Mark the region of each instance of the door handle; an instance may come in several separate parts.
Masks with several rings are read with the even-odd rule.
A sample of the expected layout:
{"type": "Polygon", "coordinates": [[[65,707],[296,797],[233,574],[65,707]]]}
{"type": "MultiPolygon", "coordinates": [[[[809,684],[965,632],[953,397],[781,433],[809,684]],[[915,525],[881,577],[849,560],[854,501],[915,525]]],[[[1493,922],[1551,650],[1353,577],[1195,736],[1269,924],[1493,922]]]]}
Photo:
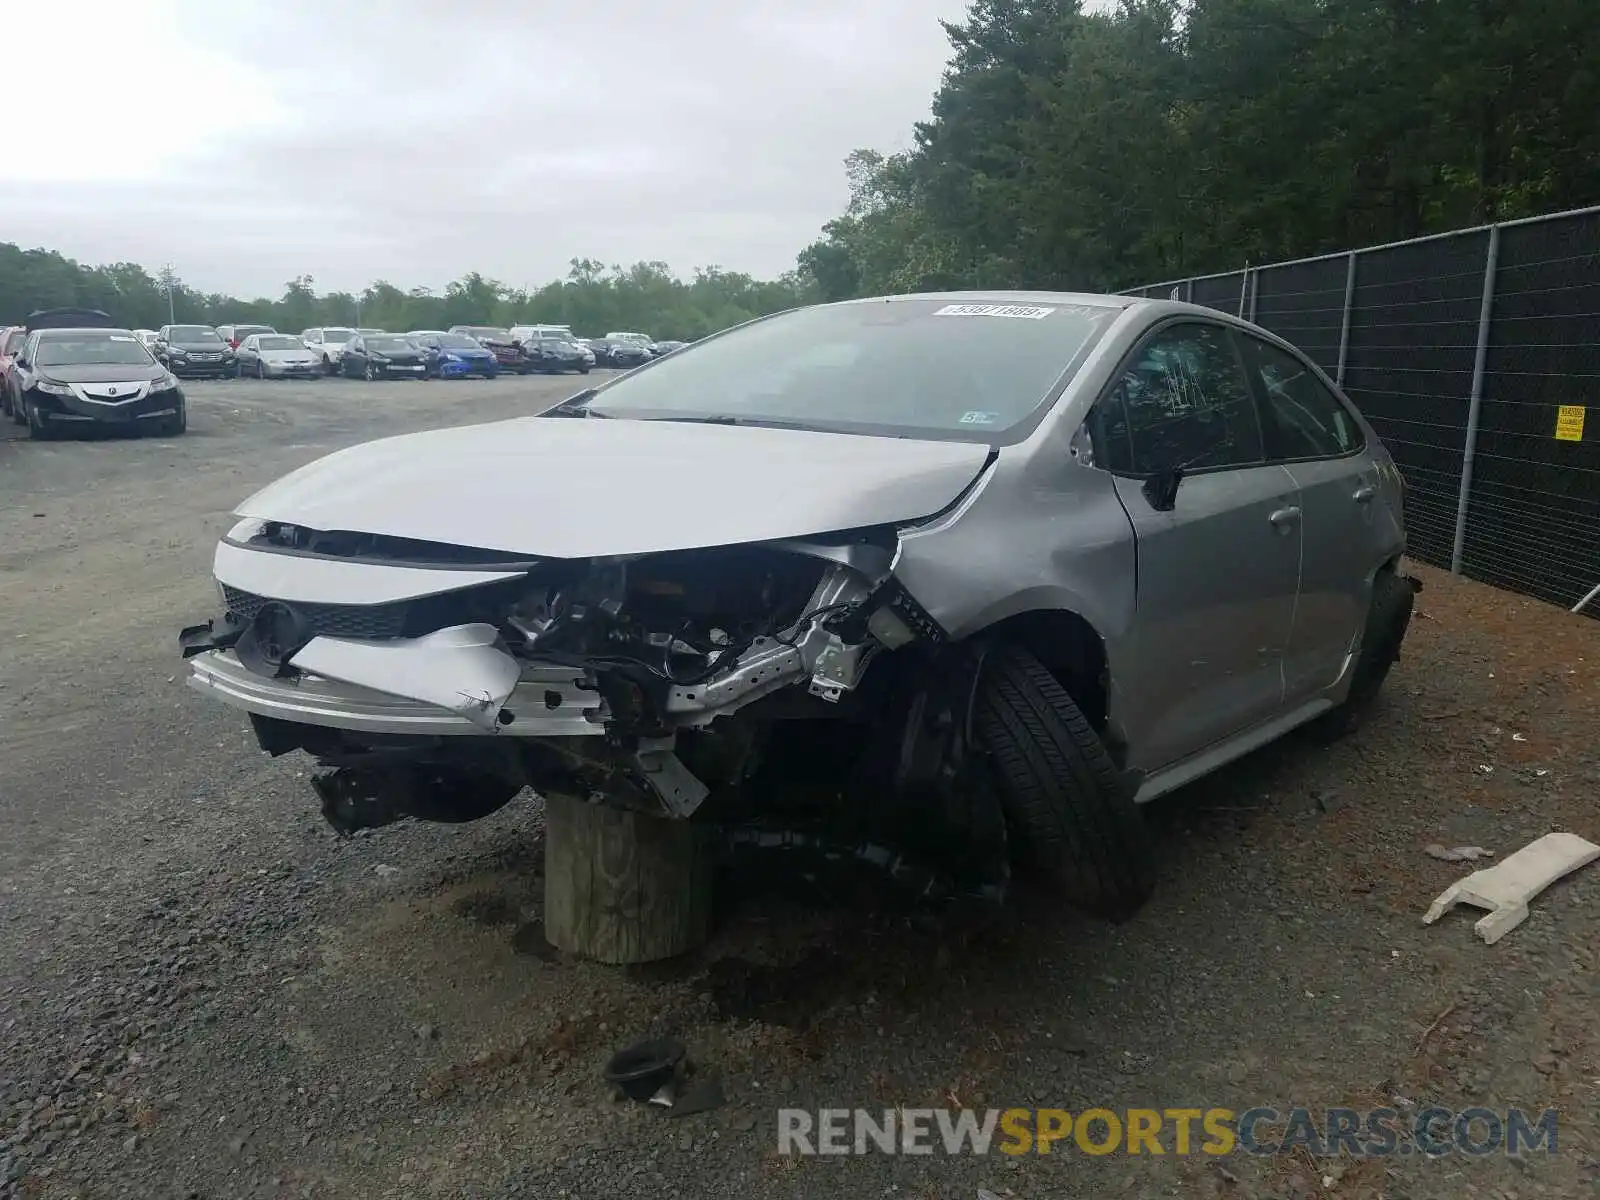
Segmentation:
{"type": "Polygon", "coordinates": [[[1270,513],[1269,522],[1281,532],[1293,526],[1299,522],[1302,510],[1297,506],[1289,506],[1270,513]]]}
{"type": "Polygon", "coordinates": [[[1352,500],[1357,503],[1366,503],[1371,501],[1374,497],[1376,493],[1375,487],[1370,484],[1363,484],[1354,491],[1352,495],[1352,500]]]}

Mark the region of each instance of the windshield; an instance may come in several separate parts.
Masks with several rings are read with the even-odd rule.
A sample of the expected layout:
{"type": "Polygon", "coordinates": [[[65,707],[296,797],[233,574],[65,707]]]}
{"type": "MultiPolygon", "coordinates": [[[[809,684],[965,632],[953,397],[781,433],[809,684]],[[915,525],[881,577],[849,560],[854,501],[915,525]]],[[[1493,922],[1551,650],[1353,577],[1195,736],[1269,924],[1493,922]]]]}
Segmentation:
{"type": "Polygon", "coordinates": [[[276,332],[270,327],[255,325],[243,325],[235,327],[234,336],[240,339],[256,334],[271,334],[276,332]]]}
{"type": "Polygon", "coordinates": [[[644,344],[648,344],[650,340],[648,336],[643,334],[630,332],[615,332],[607,334],[607,339],[612,340],[644,344]]]}
{"type": "Polygon", "coordinates": [[[331,343],[345,343],[353,336],[353,330],[346,328],[328,328],[323,330],[323,341],[331,343]]]}
{"type": "Polygon", "coordinates": [[[218,343],[222,340],[215,330],[206,327],[192,326],[173,326],[168,333],[168,341],[179,343],[218,343]]]}
{"type": "Polygon", "coordinates": [[[304,350],[305,346],[300,339],[287,335],[280,335],[268,336],[264,335],[259,337],[257,345],[263,350],[304,350]]]}
{"type": "Polygon", "coordinates": [[[457,334],[444,334],[431,339],[439,348],[447,350],[476,350],[481,348],[473,338],[457,334]]]}
{"type": "Polygon", "coordinates": [[[155,361],[139,340],[130,333],[86,332],[65,337],[41,339],[37,348],[34,365],[40,367],[111,364],[146,367],[155,361]]]}
{"type": "Polygon", "coordinates": [[[406,339],[399,337],[367,337],[364,342],[367,350],[385,354],[415,353],[417,349],[415,345],[406,339]]]}
{"type": "Polygon", "coordinates": [[[603,389],[589,407],[625,417],[719,417],[863,432],[937,434],[985,441],[1019,424],[1035,412],[1075,360],[1120,310],[1081,304],[998,304],[911,299],[811,307],[759,321],[657,361],[603,389]]]}

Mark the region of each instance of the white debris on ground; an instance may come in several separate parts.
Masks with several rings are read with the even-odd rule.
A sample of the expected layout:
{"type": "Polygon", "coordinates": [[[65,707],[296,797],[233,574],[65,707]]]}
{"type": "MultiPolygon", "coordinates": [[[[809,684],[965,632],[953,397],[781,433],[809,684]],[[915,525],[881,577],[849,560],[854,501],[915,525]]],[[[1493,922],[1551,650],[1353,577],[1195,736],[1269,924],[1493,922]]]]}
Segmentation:
{"type": "Polygon", "coordinates": [[[1491,911],[1473,926],[1486,944],[1492,944],[1527,918],[1529,902],[1555,881],[1600,858],[1600,847],[1574,834],[1561,832],[1544,835],[1493,867],[1474,872],[1453,884],[1435,900],[1422,921],[1429,925],[1461,902],[1491,911]]]}

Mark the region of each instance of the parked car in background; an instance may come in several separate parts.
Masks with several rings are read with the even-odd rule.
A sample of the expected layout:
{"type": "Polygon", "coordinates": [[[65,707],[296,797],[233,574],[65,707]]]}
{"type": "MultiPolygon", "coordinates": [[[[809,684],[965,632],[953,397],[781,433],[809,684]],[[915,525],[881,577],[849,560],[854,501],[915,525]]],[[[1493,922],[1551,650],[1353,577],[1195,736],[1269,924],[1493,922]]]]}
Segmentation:
{"type": "Polygon", "coordinates": [[[102,425],[138,432],[147,430],[173,436],[186,430],[186,403],[176,375],[159,362],[129,329],[98,327],[80,328],[51,327],[30,331],[15,360],[5,408],[15,422],[27,425],[31,439],[50,439],[75,428],[102,425]]]}
{"type": "Polygon", "coordinates": [[[675,340],[667,340],[651,343],[650,350],[655,357],[660,357],[684,348],[688,343],[683,341],[675,340]]]}
{"type": "Polygon", "coordinates": [[[608,334],[605,338],[590,339],[587,344],[596,357],[596,365],[612,368],[631,369],[652,360],[647,343],[629,339],[619,340],[608,334]]]}
{"type": "Polygon", "coordinates": [[[395,334],[366,334],[356,333],[345,345],[341,359],[341,372],[346,377],[360,377],[371,381],[387,378],[405,378],[424,379],[427,374],[427,365],[422,349],[404,336],[395,334]]]}
{"type": "Polygon", "coordinates": [[[472,337],[494,353],[499,367],[503,371],[521,372],[525,359],[520,348],[512,338],[509,329],[500,327],[456,325],[450,328],[449,333],[472,337]]]}
{"type": "Polygon", "coordinates": [[[605,339],[610,342],[629,342],[637,344],[648,350],[655,340],[647,334],[638,332],[614,331],[606,334],[605,339]]]}
{"type": "Polygon", "coordinates": [[[8,386],[15,355],[20,349],[27,336],[27,329],[22,326],[0,327],[0,415],[10,416],[8,386]]]}
{"type": "Polygon", "coordinates": [[[513,341],[520,343],[537,337],[559,337],[574,341],[578,340],[569,325],[517,325],[510,328],[508,332],[513,341]]]}
{"type": "Polygon", "coordinates": [[[143,329],[136,329],[132,331],[144,346],[154,354],[155,343],[159,340],[159,334],[157,330],[143,329]]]}
{"type": "Polygon", "coordinates": [[[222,378],[232,373],[235,353],[214,328],[201,325],[164,325],[158,332],[155,347],[156,358],[180,378],[222,378]]]}
{"type": "Polygon", "coordinates": [[[362,335],[382,334],[388,331],[376,328],[358,327],[355,332],[362,335]]]}
{"type": "Polygon", "coordinates": [[[314,378],[323,374],[321,361],[301,339],[292,335],[269,332],[248,334],[236,350],[237,373],[242,377],[253,377],[258,379],[281,378],[314,378]]]}
{"type": "Polygon", "coordinates": [[[429,374],[441,378],[460,378],[475,376],[494,379],[500,371],[494,352],[467,335],[430,331],[412,331],[405,336],[421,347],[427,357],[429,374]]]}
{"type": "Polygon", "coordinates": [[[253,334],[274,334],[278,331],[269,325],[255,324],[235,324],[218,326],[217,332],[236,352],[244,340],[253,334]]]}
{"type": "Polygon", "coordinates": [[[572,371],[588,375],[594,364],[594,354],[568,335],[545,335],[530,337],[520,343],[525,360],[524,373],[538,373],[557,374],[572,371]]]}
{"type": "Polygon", "coordinates": [[[318,327],[302,331],[301,338],[320,360],[325,373],[331,375],[339,373],[341,356],[345,346],[356,331],[347,327],[318,327]]]}

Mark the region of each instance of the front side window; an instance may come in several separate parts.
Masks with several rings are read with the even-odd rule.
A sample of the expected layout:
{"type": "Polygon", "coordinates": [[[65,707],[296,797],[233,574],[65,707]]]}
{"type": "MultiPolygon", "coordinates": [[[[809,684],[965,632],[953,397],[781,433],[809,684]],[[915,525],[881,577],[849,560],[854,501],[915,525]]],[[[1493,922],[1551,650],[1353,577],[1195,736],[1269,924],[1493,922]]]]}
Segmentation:
{"type": "Polygon", "coordinates": [[[1242,337],[1249,367],[1260,383],[1266,402],[1268,441],[1274,457],[1292,460],[1341,456],[1359,449],[1364,441],[1352,415],[1306,364],[1279,348],[1254,337],[1242,337]]]}
{"type": "Polygon", "coordinates": [[[1185,324],[1166,327],[1145,342],[1130,365],[1097,406],[1089,424],[1097,464],[1118,473],[1144,475],[1171,470],[1197,471],[1257,464],[1264,460],[1263,436],[1252,395],[1226,330],[1211,325],[1185,324]]]}

